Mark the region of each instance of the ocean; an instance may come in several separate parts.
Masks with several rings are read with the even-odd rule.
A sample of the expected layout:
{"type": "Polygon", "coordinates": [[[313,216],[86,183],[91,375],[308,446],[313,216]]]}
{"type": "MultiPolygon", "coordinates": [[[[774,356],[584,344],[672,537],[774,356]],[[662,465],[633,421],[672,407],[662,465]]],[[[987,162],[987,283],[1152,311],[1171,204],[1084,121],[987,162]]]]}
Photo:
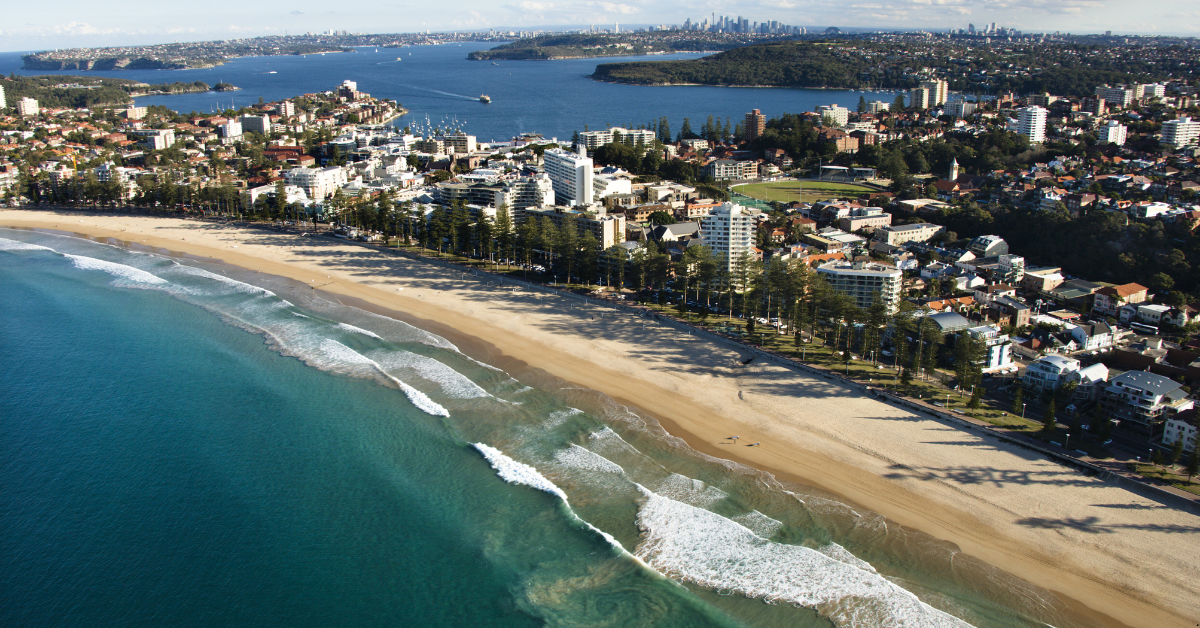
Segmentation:
{"type": "Polygon", "coordinates": [[[78,74],[130,79],[154,83],[203,81],[211,85],[223,80],[242,88],[236,92],[144,97],[137,99],[137,105],[162,105],[180,112],[205,112],[288,98],[302,94],[332,90],[348,79],[356,81],[361,91],[398,101],[411,112],[394,123],[397,127],[459,128],[483,141],[504,141],[528,131],[569,141],[575,131],[652,123],[665,115],[676,134],[687,117],[697,133],[709,116],[736,125],[752,109],[760,109],[767,117],[815,110],[816,105],[836,103],[854,110],[860,97],[892,103],[896,94],[844,90],[678,86],[641,86],[600,83],[587,78],[599,63],[699,58],[700,53],[617,58],[533,61],[467,61],[467,53],[493,46],[485,42],[397,48],[357,48],[354,52],[319,55],[240,58],[211,69],[184,70],[76,71],[50,72],[21,70],[20,52],[0,53],[0,74],[78,74]],[[489,105],[477,100],[482,93],[492,97],[489,105]]]}
{"type": "Polygon", "coordinates": [[[1019,627],[1080,625],[1053,595],[959,553],[956,548],[841,502],[838,497],[695,452],[637,410],[537,371],[506,372],[463,350],[470,338],[435,334],[401,320],[349,306],[293,281],[231,267],[52,233],[0,229],[0,588],[0,626],[506,626],[1019,627]]]}

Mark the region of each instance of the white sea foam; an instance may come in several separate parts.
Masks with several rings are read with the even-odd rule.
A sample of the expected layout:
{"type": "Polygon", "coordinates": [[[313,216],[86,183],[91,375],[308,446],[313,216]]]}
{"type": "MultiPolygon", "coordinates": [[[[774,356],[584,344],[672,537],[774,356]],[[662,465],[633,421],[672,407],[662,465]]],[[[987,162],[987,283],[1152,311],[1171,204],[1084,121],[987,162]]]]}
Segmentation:
{"type": "Polygon", "coordinates": [[[834,559],[873,573],[876,572],[875,568],[867,562],[860,559],[847,550],[842,546],[833,542],[823,546],[816,549],[818,551],[834,559]]]}
{"type": "Polygon", "coordinates": [[[4,238],[0,238],[0,250],[7,251],[38,250],[45,250],[54,251],[51,248],[39,245],[28,243],[22,241],[12,240],[4,238]]]}
{"type": "Polygon", "coordinates": [[[782,523],[755,510],[733,517],[732,520],[737,522],[761,537],[768,538],[774,534],[782,527],[782,523]]]}
{"type": "Polygon", "coordinates": [[[214,280],[234,289],[235,291],[250,294],[261,294],[269,296],[275,296],[275,293],[260,287],[228,277],[224,275],[210,272],[200,268],[178,263],[172,267],[173,271],[188,275],[214,280]]]}
{"type": "Polygon", "coordinates": [[[423,355],[401,350],[378,350],[370,353],[368,357],[378,363],[384,370],[389,372],[399,369],[409,369],[416,372],[422,378],[438,384],[446,395],[462,399],[489,397],[492,396],[464,375],[438,360],[423,355]]]}
{"type": "Polygon", "coordinates": [[[646,498],[636,519],[644,537],[635,553],[650,566],[665,575],[721,591],[729,591],[775,603],[786,603],[815,609],[839,626],[918,627],[968,627],[966,623],[919,600],[915,595],[877,574],[832,558],[813,549],[768,541],[741,524],[708,511],[643,490],[646,498]]]}
{"type": "Polygon", "coordinates": [[[655,488],[654,492],[665,497],[701,508],[707,508],[727,497],[726,493],[699,480],[690,478],[673,472],[668,476],[655,488]]]}
{"type": "Polygon", "coordinates": [[[427,395],[388,373],[375,362],[350,348],[332,339],[322,339],[320,350],[324,356],[349,367],[352,372],[355,366],[369,368],[396,384],[416,407],[431,415],[448,417],[449,413],[444,407],[430,399],[427,395]]]}
{"type": "Polygon", "coordinates": [[[473,445],[485,458],[501,478],[510,483],[524,485],[558,496],[566,503],[567,498],[566,494],[552,482],[546,478],[532,466],[514,460],[497,449],[482,443],[474,443],[473,445]]]}
{"type": "Polygon", "coordinates": [[[382,340],[380,336],[368,330],[345,323],[338,323],[337,327],[350,332],[355,333],[382,340]]]}
{"type": "Polygon", "coordinates": [[[167,281],[146,271],[126,265],[94,258],[69,254],[64,254],[73,264],[77,268],[85,270],[97,270],[105,272],[121,280],[144,284],[167,284],[167,281]]]}
{"type": "Polygon", "coordinates": [[[568,408],[567,410],[563,410],[551,412],[542,427],[546,429],[551,429],[560,425],[567,421],[571,417],[582,413],[582,410],[574,408],[568,408]]]}
{"type": "Polygon", "coordinates": [[[558,451],[553,459],[559,464],[569,468],[613,474],[619,474],[623,473],[622,467],[587,449],[572,443],[569,447],[558,451]]]}

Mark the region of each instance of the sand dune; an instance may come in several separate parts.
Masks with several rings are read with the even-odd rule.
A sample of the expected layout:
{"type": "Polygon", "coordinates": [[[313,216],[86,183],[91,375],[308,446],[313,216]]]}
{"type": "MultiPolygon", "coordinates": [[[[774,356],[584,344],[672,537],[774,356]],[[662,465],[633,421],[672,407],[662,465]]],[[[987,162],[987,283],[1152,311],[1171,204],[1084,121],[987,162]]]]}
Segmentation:
{"type": "Polygon", "coordinates": [[[483,341],[475,357],[497,363],[516,360],[640,408],[699,451],[739,461],[785,479],[821,487],[904,525],[958,545],[961,550],[1029,582],[1059,593],[1097,626],[1194,626],[1200,623],[1200,560],[1200,517],[1175,510],[1058,465],[1034,453],[873,399],[820,378],[757,362],[742,366],[734,349],[687,337],[625,314],[602,315],[558,297],[486,286],[455,271],[330,238],[307,238],[185,220],[0,210],[0,225],[70,231],[205,257],[290,278],[449,327],[483,341]],[[719,444],[731,433],[760,447],[732,447],[719,444]]]}

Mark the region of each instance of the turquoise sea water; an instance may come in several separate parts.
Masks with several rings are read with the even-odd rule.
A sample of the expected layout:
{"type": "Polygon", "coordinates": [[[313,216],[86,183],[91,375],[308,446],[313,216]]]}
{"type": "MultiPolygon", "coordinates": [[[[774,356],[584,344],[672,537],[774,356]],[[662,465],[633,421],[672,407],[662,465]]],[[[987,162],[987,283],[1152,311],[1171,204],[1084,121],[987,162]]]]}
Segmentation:
{"type": "Polygon", "coordinates": [[[1053,596],[957,553],[952,547],[840,503],[837,498],[697,454],[663,433],[651,420],[604,397],[536,373],[506,373],[461,353],[452,339],[303,292],[283,279],[46,233],[0,230],[0,591],[0,626],[370,626],[1002,626],[1077,625],[1053,596]]]}

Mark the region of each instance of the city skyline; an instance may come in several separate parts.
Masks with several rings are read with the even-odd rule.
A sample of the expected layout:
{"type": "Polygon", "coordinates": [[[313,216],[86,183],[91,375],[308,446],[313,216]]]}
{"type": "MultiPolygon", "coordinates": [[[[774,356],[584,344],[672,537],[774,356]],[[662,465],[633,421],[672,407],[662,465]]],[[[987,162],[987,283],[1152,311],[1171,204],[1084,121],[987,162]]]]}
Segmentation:
{"type": "Polygon", "coordinates": [[[99,5],[70,0],[53,13],[26,4],[8,9],[0,37],[5,51],[26,51],[70,47],[134,45],[317,32],[333,29],[362,33],[584,27],[591,25],[607,28],[619,23],[631,28],[653,25],[682,25],[687,19],[697,23],[714,14],[742,17],[753,22],[774,21],[795,26],[876,29],[955,29],[994,22],[1025,32],[1049,32],[1182,35],[1200,32],[1200,10],[1188,0],[1169,0],[1140,6],[1136,15],[1128,15],[1128,6],[1114,0],[1066,0],[1052,5],[1028,0],[908,0],[901,2],[836,3],[825,0],[801,5],[791,0],[772,0],[732,6],[711,2],[705,4],[616,2],[589,0],[514,0],[500,4],[466,0],[452,15],[431,6],[372,1],[357,5],[353,15],[311,0],[299,0],[283,10],[252,9],[224,0],[209,3],[203,12],[185,10],[181,4],[165,3],[129,12],[114,13],[99,5]]]}

